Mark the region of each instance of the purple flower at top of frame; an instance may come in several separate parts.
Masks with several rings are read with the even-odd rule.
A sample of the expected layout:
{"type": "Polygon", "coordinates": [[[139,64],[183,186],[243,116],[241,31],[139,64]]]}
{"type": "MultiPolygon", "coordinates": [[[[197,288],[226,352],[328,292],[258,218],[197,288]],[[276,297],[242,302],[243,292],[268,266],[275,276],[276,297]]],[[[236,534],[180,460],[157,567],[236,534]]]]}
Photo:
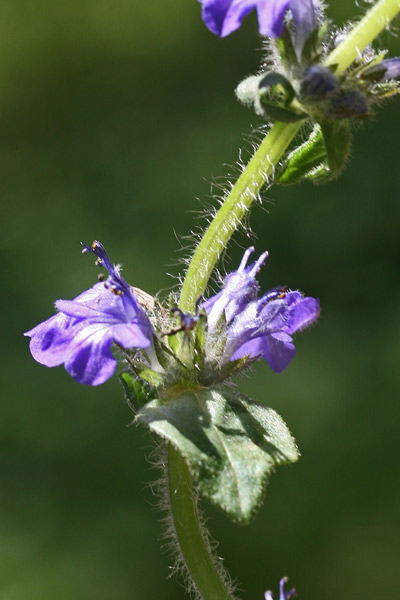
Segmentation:
{"type": "MultiPolygon", "coordinates": [[[[287,581],[288,581],[287,577],[285,577],[280,580],[280,591],[279,600],[288,600],[294,596],[295,594],[295,590],[294,588],[286,592],[284,590],[284,586],[287,581]]],[[[272,592],[268,590],[265,594],[265,600],[273,600],[272,592]]]]}
{"type": "Polygon", "coordinates": [[[152,344],[153,332],[151,324],[143,308],[139,305],[132,287],[128,285],[121,275],[119,267],[112,265],[102,244],[96,241],[91,247],[84,246],[83,252],[93,252],[97,257],[97,264],[106,268],[109,275],[106,282],[97,284],[82,293],[73,300],[57,300],[56,305],[59,312],[24,334],[31,337],[30,350],[36,361],[49,367],[57,366],[63,364],[68,373],[80,383],[94,386],[103,383],[114,374],[117,362],[111,352],[111,347],[113,340],[125,348],[145,348],[152,344]]]}
{"type": "Polygon", "coordinates": [[[305,297],[298,291],[288,291],[287,288],[277,287],[257,299],[258,287],[255,278],[260,266],[265,260],[267,253],[262,254],[252,266],[246,267],[247,260],[254,248],[250,248],[244,253],[239,269],[226,277],[222,290],[202,304],[207,314],[208,332],[213,334],[223,313],[227,324],[227,330],[223,361],[227,362],[247,356],[251,358],[264,358],[274,372],[278,373],[284,370],[293,359],[296,351],[292,338],[293,334],[306,328],[318,318],[320,311],[319,300],[311,297],[305,297]]]}
{"type": "Polygon", "coordinates": [[[199,0],[202,5],[202,18],[209,30],[221,37],[225,37],[240,27],[243,20],[253,9],[257,10],[260,34],[265,36],[278,37],[282,36],[285,13],[290,10],[293,16],[296,35],[295,49],[300,53],[305,41],[317,25],[316,11],[315,7],[316,2],[312,0],[199,0]]]}

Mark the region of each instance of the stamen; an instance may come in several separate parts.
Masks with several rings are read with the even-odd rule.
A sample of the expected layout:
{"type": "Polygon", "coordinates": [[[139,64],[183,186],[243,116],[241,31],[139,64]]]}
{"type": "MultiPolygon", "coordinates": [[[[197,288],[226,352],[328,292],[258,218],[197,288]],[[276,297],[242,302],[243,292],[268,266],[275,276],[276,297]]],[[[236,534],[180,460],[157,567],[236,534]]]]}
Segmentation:
{"type": "Polygon", "coordinates": [[[244,270],[248,261],[250,255],[254,252],[255,248],[253,247],[249,247],[245,252],[243,256],[240,264],[238,270],[240,272],[244,270]]]}
{"type": "MultiPolygon", "coordinates": [[[[286,296],[288,290],[288,286],[284,286],[282,287],[276,288],[272,290],[261,298],[262,304],[264,304],[268,303],[272,301],[284,299],[286,296]]],[[[260,304],[261,306],[261,301],[260,304]]]]}
{"type": "Polygon", "coordinates": [[[189,313],[185,313],[178,307],[174,307],[169,311],[172,313],[178,313],[181,321],[181,326],[168,332],[162,335],[173,335],[177,333],[182,331],[185,335],[187,339],[190,339],[190,334],[193,330],[199,321],[201,317],[196,314],[192,315],[189,313]]]}
{"type": "Polygon", "coordinates": [[[249,276],[254,277],[258,272],[260,268],[268,257],[269,255],[268,251],[265,251],[265,252],[261,254],[259,258],[252,266],[248,274],[249,276]]]}
{"type": "MultiPolygon", "coordinates": [[[[104,284],[105,288],[111,291],[114,295],[125,296],[124,304],[129,303],[135,313],[138,311],[138,305],[130,287],[120,274],[120,269],[118,265],[113,265],[110,260],[103,245],[95,239],[90,246],[83,244],[83,248],[82,252],[89,252],[93,253],[97,256],[96,265],[107,269],[109,276],[107,280],[104,284]]],[[[98,277],[99,281],[104,281],[105,276],[102,274],[98,277]]]]}
{"type": "Polygon", "coordinates": [[[288,290],[288,286],[284,286],[278,293],[276,299],[281,299],[285,298],[287,290],[288,290]]]}

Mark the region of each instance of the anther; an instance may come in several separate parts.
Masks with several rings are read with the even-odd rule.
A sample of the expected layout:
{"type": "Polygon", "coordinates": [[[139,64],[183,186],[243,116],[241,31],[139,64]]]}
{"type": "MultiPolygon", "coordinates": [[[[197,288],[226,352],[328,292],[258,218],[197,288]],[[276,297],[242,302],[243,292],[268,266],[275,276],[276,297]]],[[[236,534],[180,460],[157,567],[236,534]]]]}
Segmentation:
{"type": "Polygon", "coordinates": [[[281,299],[285,298],[287,290],[288,290],[288,286],[284,286],[279,292],[277,297],[275,298],[277,299],[281,299]]]}
{"type": "Polygon", "coordinates": [[[99,282],[103,282],[105,278],[105,277],[104,273],[100,273],[99,275],[98,273],[98,280],[99,282]]]}

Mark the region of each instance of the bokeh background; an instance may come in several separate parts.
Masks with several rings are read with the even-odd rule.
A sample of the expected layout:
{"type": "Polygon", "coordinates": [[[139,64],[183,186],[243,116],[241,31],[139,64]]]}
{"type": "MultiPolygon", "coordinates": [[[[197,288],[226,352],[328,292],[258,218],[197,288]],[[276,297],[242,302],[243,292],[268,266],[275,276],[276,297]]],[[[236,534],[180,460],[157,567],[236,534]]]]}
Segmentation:
{"type": "MultiPolygon", "coordinates": [[[[160,550],[162,531],[150,484],[158,476],[145,458],[153,444],[144,429],[128,426],[132,419],[116,377],[95,390],[78,385],[61,368],[47,369],[32,360],[22,333],[52,314],[55,298],[71,298],[94,283],[97,273],[90,257],[80,254],[80,241],[102,240],[114,261],[123,263],[126,280],[151,293],[175,286],[190,233],[207,203],[214,205],[210,181],[221,181],[238,158],[238,148],[249,148],[244,138],[260,121],[236,101],[232,91],[242,77],[257,70],[260,57],[256,18],[249,17],[240,31],[222,41],[209,34],[200,19],[200,7],[196,1],[88,0],[53,2],[46,0],[5,0],[0,7],[0,148],[2,312],[0,435],[0,600],[174,600],[185,597],[182,586],[170,575],[170,558],[160,550]]],[[[297,339],[298,356],[284,374],[274,375],[263,363],[241,386],[246,393],[280,412],[297,438],[303,457],[297,465],[279,470],[270,480],[264,508],[252,526],[238,527],[208,505],[203,506],[227,567],[240,582],[243,600],[262,600],[265,589],[277,589],[279,578],[286,573],[303,600],[369,600],[400,595],[399,565],[400,238],[399,101],[393,101],[357,132],[349,165],[340,179],[324,187],[273,188],[265,192],[263,209],[255,207],[250,220],[258,253],[267,248],[271,257],[259,276],[262,290],[284,283],[321,298],[322,314],[318,325],[297,339]]],[[[329,15],[340,25],[360,12],[354,3],[341,0],[329,9],[329,15]]],[[[221,270],[235,266],[249,240],[241,233],[231,246],[221,270]]],[[[381,42],[400,54],[400,39],[389,35],[381,42]]]]}

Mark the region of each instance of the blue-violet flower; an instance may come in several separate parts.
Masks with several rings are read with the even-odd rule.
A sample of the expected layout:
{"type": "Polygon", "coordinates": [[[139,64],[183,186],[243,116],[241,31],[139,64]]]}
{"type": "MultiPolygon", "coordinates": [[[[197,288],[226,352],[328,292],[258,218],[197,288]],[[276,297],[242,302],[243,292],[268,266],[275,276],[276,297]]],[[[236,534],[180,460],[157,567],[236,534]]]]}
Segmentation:
{"type": "Polygon", "coordinates": [[[317,25],[315,5],[312,0],[199,0],[202,5],[202,18],[209,30],[221,37],[225,37],[240,27],[243,20],[253,9],[257,10],[260,33],[265,36],[278,37],[282,35],[286,10],[290,10],[293,16],[296,34],[296,50],[302,48],[305,41],[317,25]]]}
{"type": "MultiPolygon", "coordinates": [[[[280,581],[280,591],[279,600],[288,600],[295,595],[295,590],[294,588],[286,592],[284,590],[284,586],[287,581],[288,581],[287,577],[283,577],[280,581]]],[[[272,592],[268,590],[265,594],[265,600],[273,600],[272,592]]]]}
{"type": "Polygon", "coordinates": [[[286,288],[274,288],[257,299],[258,286],[255,281],[255,276],[261,264],[265,261],[267,253],[262,254],[254,264],[246,268],[246,262],[253,249],[249,248],[245,253],[238,270],[226,277],[224,286],[220,292],[202,304],[202,308],[206,311],[209,332],[212,340],[213,333],[218,331],[217,324],[224,312],[225,320],[228,326],[223,358],[224,363],[247,356],[252,359],[264,358],[274,372],[278,373],[285,369],[294,357],[296,351],[292,338],[292,334],[302,330],[316,320],[320,312],[319,300],[311,297],[305,297],[298,291],[290,291],[286,288]]]}
{"type": "Polygon", "coordinates": [[[250,255],[254,252],[254,248],[250,247],[245,252],[239,266],[238,270],[226,276],[222,290],[201,304],[202,308],[207,312],[207,316],[208,332],[213,332],[223,312],[225,312],[225,318],[227,323],[231,322],[235,316],[239,314],[251,300],[254,300],[258,296],[259,287],[255,277],[259,269],[268,256],[268,252],[264,252],[255,263],[246,267],[250,255]]]}
{"type": "Polygon", "coordinates": [[[125,348],[145,348],[152,344],[153,330],[145,311],[138,303],[133,289],[121,276],[119,267],[112,265],[102,244],[96,241],[90,247],[84,245],[83,252],[90,251],[98,257],[96,263],[107,269],[109,276],[105,283],[97,283],[91,288],[83,292],[73,300],[57,300],[55,304],[59,312],[24,334],[31,337],[30,350],[34,359],[45,366],[52,367],[63,364],[68,373],[80,383],[94,386],[105,382],[114,373],[117,363],[111,352],[111,347],[113,340],[125,348]]]}
{"type": "Polygon", "coordinates": [[[364,71],[364,76],[368,76],[376,73],[381,74],[379,80],[384,81],[395,79],[400,77],[400,57],[385,59],[369,68],[364,71]]]}

